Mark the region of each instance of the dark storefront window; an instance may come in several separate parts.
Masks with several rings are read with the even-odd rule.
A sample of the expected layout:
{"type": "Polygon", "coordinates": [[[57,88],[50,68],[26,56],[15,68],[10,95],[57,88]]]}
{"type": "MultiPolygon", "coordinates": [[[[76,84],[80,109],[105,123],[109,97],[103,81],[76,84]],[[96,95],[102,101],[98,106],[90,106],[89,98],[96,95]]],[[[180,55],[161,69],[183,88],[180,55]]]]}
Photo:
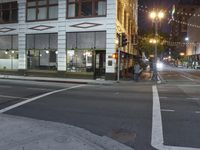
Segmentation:
{"type": "Polygon", "coordinates": [[[91,17],[102,16],[106,16],[106,0],[78,0],[68,0],[67,5],[67,17],[69,18],[86,17],[91,17]]]}
{"type": "Polygon", "coordinates": [[[6,35],[4,36],[0,36],[0,69],[17,69],[18,67],[18,36],[16,35],[6,35]]]}
{"type": "Polygon", "coordinates": [[[0,24],[11,23],[16,23],[18,20],[18,7],[17,0],[16,2],[2,3],[0,5],[0,24]]]}
{"type": "Polygon", "coordinates": [[[32,69],[49,70],[56,70],[57,68],[57,34],[53,33],[51,34],[30,34],[26,36],[26,43],[27,55],[27,59],[28,69],[32,69]]]}
{"type": "MultiPolygon", "coordinates": [[[[98,32],[81,32],[71,33],[67,33],[67,39],[66,37],[67,43],[66,41],[67,45],[67,71],[72,72],[93,72],[94,70],[94,63],[98,61],[94,60],[97,55],[95,54],[99,51],[105,51],[106,47],[106,32],[104,31],[100,31],[98,32]]],[[[101,60],[104,61],[106,60],[101,60]]]]}
{"type": "Polygon", "coordinates": [[[27,21],[35,21],[40,20],[38,21],[45,20],[53,20],[58,18],[58,0],[27,0],[27,16],[26,14],[27,21]]]}

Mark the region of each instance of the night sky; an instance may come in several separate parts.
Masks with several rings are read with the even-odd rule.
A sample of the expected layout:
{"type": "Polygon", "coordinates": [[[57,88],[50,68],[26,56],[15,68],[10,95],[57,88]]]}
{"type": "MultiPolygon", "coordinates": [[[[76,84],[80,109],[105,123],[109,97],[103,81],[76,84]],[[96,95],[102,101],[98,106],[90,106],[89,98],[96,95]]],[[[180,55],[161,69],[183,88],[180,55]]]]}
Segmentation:
{"type": "MultiPolygon", "coordinates": [[[[142,6],[147,6],[147,10],[149,11],[153,9],[153,8],[157,8],[166,10],[167,12],[167,13],[161,24],[161,27],[160,27],[163,32],[168,32],[170,31],[170,27],[168,23],[168,18],[171,18],[169,11],[171,11],[173,4],[175,4],[180,0],[139,0],[139,9],[141,5],[142,6]]],[[[142,31],[149,30],[152,26],[152,24],[150,19],[148,15],[150,14],[144,12],[138,11],[139,17],[138,15],[139,27],[139,31],[144,30],[142,31]]],[[[187,1],[191,1],[189,0],[184,0],[187,1]]]]}

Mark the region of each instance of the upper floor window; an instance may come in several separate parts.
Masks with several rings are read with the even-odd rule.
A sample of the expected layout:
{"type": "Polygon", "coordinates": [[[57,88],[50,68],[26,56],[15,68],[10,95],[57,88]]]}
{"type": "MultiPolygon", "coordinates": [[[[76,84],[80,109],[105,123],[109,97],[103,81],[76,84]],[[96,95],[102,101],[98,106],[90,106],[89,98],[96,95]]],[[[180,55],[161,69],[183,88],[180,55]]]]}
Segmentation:
{"type": "Polygon", "coordinates": [[[26,15],[27,21],[35,21],[46,20],[50,20],[57,19],[58,17],[58,0],[27,0],[27,11],[26,15]]]}
{"type": "Polygon", "coordinates": [[[16,2],[2,3],[0,5],[0,22],[1,24],[8,23],[16,23],[18,20],[18,7],[17,0],[16,2]]]}
{"type": "Polygon", "coordinates": [[[106,14],[106,0],[68,0],[67,3],[67,16],[68,18],[83,17],[90,17],[101,16],[105,16],[106,14]]]}

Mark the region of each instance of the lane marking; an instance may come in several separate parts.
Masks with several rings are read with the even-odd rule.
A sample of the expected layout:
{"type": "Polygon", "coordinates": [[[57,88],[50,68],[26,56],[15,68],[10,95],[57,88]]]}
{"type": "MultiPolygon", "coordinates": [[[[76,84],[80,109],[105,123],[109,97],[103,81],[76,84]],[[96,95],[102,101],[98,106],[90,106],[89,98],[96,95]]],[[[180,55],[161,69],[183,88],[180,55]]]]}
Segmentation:
{"type": "Polygon", "coordinates": [[[85,85],[79,85],[75,86],[67,88],[57,90],[46,93],[43,94],[32,98],[26,100],[10,106],[0,110],[0,113],[3,113],[10,110],[23,105],[31,102],[44,97],[54,94],[60,92],[70,90],[76,88],[82,87],[83,86],[87,86],[85,85]]]}
{"type": "Polygon", "coordinates": [[[152,121],[152,129],[151,144],[152,146],[159,149],[161,144],[163,143],[163,135],[162,122],[160,107],[159,97],[158,94],[157,88],[154,84],[154,86],[152,86],[153,94],[153,111],[152,118],[153,116],[152,121]]]}
{"type": "Polygon", "coordinates": [[[163,135],[162,120],[161,114],[160,105],[159,97],[157,87],[158,86],[154,85],[152,87],[153,97],[153,101],[152,124],[152,130],[151,141],[151,145],[155,148],[159,150],[200,150],[200,148],[181,147],[175,146],[168,146],[164,145],[163,135]]]}
{"type": "Polygon", "coordinates": [[[159,98],[166,99],[170,97],[168,97],[161,97],[159,98]]]}
{"type": "Polygon", "coordinates": [[[4,85],[0,85],[1,88],[12,88],[12,86],[4,85]]]}
{"type": "Polygon", "coordinates": [[[0,97],[8,98],[15,99],[19,99],[17,98],[22,99],[24,99],[25,100],[29,98],[17,97],[13,96],[1,95],[0,95],[0,97]]]}
{"type": "Polygon", "coordinates": [[[27,88],[25,89],[36,90],[50,90],[52,89],[42,88],[27,88]]]}
{"type": "Polygon", "coordinates": [[[200,114],[200,111],[195,111],[195,113],[200,114]]]}
{"type": "Polygon", "coordinates": [[[188,77],[184,75],[180,75],[183,77],[189,80],[194,81],[193,79],[188,77]]]}
{"type": "Polygon", "coordinates": [[[199,100],[199,98],[187,98],[185,99],[194,100],[199,100]]]}
{"type": "Polygon", "coordinates": [[[199,87],[200,85],[198,85],[186,84],[184,85],[183,83],[182,85],[178,85],[178,86],[182,86],[195,87],[199,87]]]}
{"type": "Polygon", "coordinates": [[[167,109],[161,109],[161,111],[168,112],[175,112],[175,110],[167,109]]]}

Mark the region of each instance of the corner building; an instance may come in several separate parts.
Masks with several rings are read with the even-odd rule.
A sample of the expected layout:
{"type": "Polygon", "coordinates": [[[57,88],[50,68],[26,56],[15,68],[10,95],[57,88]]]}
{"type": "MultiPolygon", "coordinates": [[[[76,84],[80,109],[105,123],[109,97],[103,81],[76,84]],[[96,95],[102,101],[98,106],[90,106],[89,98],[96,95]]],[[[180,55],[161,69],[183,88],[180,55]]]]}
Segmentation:
{"type": "Polygon", "coordinates": [[[128,42],[127,46],[123,48],[120,48],[121,54],[121,61],[120,68],[121,76],[125,76],[128,70],[132,65],[133,60],[137,54],[136,46],[137,24],[137,0],[17,0],[0,0],[0,70],[6,71],[6,70],[24,73],[43,73],[55,74],[69,77],[90,78],[102,78],[114,80],[116,79],[117,65],[117,60],[112,58],[112,54],[117,52],[118,46],[118,33],[126,33],[128,42]]]}

